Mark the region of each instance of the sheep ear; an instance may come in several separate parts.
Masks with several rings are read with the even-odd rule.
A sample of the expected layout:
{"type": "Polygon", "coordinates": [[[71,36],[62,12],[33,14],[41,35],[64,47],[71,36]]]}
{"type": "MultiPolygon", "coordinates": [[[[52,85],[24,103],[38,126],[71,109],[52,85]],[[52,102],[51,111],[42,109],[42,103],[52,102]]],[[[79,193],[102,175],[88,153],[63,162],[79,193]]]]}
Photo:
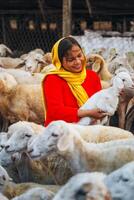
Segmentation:
{"type": "Polygon", "coordinates": [[[96,61],[98,62],[94,61],[96,62],[92,65],[92,69],[96,72],[99,72],[101,67],[101,66],[100,62],[96,61]]]}
{"type": "Polygon", "coordinates": [[[23,60],[27,60],[28,56],[28,54],[24,54],[19,57],[23,60]]]}
{"type": "Polygon", "coordinates": [[[66,133],[60,137],[58,141],[57,146],[58,150],[61,152],[67,151],[71,146],[72,145],[73,137],[71,134],[72,133],[66,133]]]}

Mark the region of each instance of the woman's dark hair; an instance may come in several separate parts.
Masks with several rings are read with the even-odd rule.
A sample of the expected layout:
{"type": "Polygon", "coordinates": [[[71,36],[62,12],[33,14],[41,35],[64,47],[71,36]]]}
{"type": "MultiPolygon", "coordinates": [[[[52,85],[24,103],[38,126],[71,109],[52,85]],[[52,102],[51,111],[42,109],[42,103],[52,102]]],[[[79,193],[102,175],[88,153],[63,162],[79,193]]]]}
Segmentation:
{"type": "Polygon", "coordinates": [[[79,43],[76,41],[78,40],[76,40],[72,37],[65,37],[64,39],[60,41],[58,49],[58,56],[61,63],[62,61],[64,56],[67,56],[68,52],[68,50],[69,50],[73,47],[71,46],[77,45],[81,50],[81,47],[79,43]]]}

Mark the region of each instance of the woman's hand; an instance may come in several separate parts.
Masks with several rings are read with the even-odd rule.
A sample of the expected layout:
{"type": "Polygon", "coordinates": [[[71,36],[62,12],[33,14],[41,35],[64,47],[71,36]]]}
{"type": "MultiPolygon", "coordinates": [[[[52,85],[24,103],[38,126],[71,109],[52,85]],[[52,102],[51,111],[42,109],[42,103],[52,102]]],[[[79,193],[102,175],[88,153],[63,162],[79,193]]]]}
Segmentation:
{"type": "Polygon", "coordinates": [[[96,109],[88,110],[78,110],[78,117],[81,117],[79,118],[84,117],[91,117],[95,119],[101,119],[109,114],[97,108],[96,109]]]}

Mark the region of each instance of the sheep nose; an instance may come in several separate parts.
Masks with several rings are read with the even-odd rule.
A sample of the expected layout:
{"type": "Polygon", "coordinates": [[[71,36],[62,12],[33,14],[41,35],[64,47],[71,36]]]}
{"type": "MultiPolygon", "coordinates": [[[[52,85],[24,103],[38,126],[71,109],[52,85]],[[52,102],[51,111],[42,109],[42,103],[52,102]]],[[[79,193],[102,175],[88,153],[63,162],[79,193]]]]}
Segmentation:
{"type": "Polygon", "coordinates": [[[5,150],[6,150],[11,146],[7,145],[5,146],[5,150]]]}
{"type": "Polygon", "coordinates": [[[0,145],[0,146],[3,150],[4,146],[4,145],[0,145]]]}

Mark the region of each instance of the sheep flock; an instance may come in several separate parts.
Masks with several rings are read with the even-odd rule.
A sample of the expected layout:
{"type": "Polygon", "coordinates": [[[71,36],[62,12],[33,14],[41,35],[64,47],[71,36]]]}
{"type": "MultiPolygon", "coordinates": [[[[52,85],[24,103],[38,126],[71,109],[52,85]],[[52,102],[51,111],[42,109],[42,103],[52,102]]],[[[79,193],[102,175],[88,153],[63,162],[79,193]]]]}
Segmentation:
{"type": "Polygon", "coordinates": [[[87,69],[95,71],[99,75],[103,89],[95,94],[82,106],[78,109],[87,109],[98,108],[106,112],[107,116],[100,120],[95,121],[91,118],[83,118],[77,123],[68,123],[61,120],[53,121],[45,128],[43,123],[45,114],[43,103],[41,87],[41,82],[46,73],[55,69],[52,60],[50,51],[46,53],[41,49],[35,49],[17,58],[13,58],[13,51],[4,44],[0,44],[0,142],[0,200],[98,200],[134,200],[134,58],[130,52],[119,54],[114,47],[108,51],[104,48],[93,50],[91,53],[86,55],[87,63],[87,69]]]}

